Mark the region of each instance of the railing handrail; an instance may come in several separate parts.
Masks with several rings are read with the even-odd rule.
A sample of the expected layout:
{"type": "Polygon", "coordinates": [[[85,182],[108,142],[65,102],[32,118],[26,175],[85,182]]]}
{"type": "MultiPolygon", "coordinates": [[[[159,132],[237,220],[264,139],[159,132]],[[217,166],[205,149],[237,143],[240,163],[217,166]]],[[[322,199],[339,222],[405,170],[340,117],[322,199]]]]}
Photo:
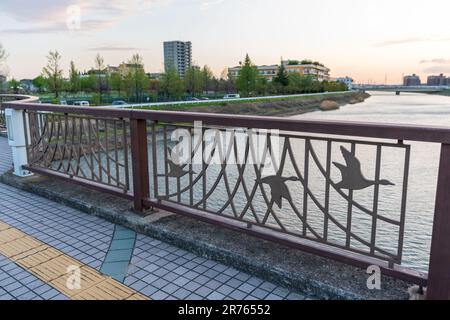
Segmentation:
{"type": "MultiPolygon", "coordinates": [[[[16,100],[16,102],[27,103],[34,103],[38,101],[39,101],[39,97],[27,95],[13,94],[0,94],[0,98],[11,98],[16,100]]],[[[4,109],[3,107],[2,109],[4,109]]]]}
{"type": "Polygon", "coordinates": [[[437,143],[450,144],[450,127],[401,124],[384,124],[368,122],[321,120],[305,120],[276,117],[205,113],[192,112],[122,109],[110,108],[78,107],[48,104],[35,104],[32,96],[27,99],[3,103],[2,109],[10,108],[17,110],[45,111],[98,116],[103,116],[132,119],[141,119],[164,122],[193,122],[201,119],[203,124],[210,125],[265,129],[314,133],[384,139],[404,140],[437,143]]]}

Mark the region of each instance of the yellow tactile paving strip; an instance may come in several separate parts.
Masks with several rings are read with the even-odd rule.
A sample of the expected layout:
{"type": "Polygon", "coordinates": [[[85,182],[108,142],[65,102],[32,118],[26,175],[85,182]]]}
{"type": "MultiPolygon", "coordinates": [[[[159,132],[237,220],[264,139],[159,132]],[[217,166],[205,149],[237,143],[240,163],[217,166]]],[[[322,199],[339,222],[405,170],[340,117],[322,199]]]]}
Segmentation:
{"type": "Polygon", "coordinates": [[[0,221],[0,253],[16,263],[52,287],[74,300],[150,300],[145,296],[109,277],[103,275],[96,270],[79,262],[79,261],[68,256],[56,249],[36,239],[5,223],[0,221]],[[68,267],[75,267],[79,268],[80,274],[80,289],[70,289],[67,285],[68,280],[72,275],[69,270],[68,267]]]}

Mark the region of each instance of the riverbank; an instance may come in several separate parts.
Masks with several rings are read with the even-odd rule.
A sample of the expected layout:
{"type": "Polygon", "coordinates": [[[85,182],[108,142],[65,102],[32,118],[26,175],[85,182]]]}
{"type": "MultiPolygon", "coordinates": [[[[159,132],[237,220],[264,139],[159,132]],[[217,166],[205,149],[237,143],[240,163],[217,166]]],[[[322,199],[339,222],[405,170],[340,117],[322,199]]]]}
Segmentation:
{"type": "Polygon", "coordinates": [[[177,111],[213,113],[224,114],[256,115],[259,116],[291,116],[319,110],[325,111],[337,109],[342,106],[349,104],[354,104],[364,102],[370,95],[366,93],[358,92],[348,92],[346,93],[327,94],[310,96],[308,95],[296,97],[291,97],[284,99],[278,99],[262,101],[240,102],[222,102],[215,104],[207,103],[200,105],[182,105],[160,106],[156,108],[148,108],[151,109],[177,111]]]}
{"type": "Polygon", "coordinates": [[[440,92],[434,94],[436,95],[447,96],[450,96],[450,90],[447,90],[445,91],[440,92]]]}

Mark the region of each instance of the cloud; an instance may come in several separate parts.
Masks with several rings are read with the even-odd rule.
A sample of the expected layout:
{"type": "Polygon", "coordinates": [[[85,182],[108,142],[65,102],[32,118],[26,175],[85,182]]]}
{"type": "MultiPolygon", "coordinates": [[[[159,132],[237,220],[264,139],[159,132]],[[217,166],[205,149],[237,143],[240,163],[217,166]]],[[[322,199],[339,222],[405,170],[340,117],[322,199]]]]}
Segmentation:
{"type": "MultiPolygon", "coordinates": [[[[20,28],[4,29],[0,31],[1,34],[15,34],[19,35],[36,34],[43,34],[63,32],[69,31],[66,23],[61,23],[49,23],[45,25],[38,25],[40,24],[20,28]]],[[[79,31],[83,32],[92,31],[98,31],[106,29],[112,27],[116,22],[112,20],[87,20],[81,22],[81,28],[79,31]]]]}
{"type": "Polygon", "coordinates": [[[141,48],[133,47],[120,46],[112,45],[106,45],[104,46],[92,47],[87,50],[92,51],[137,51],[142,50],[141,48]]]}
{"type": "Polygon", "coordinates": [[[209,9],[210,8],[221,4],[226,1],[224,0],[202,0],[200,4],[200,8],[203,10],[209,9]]]}
{"type": "Polygon", "coordinates": [[[437,64],[450,64],[450,59],[438,58],[434,58],[436,59],[422,60],[421,59],[420,64],[434,63],[437,64]]]}
{"type": "Polygon", "coordinates": [[[395,39],[377,43],[373,46],[378,47],[385,47],[399,45],[416,43],[435,42],[441,42],[450,41],[450,38],[436,38],[416,37],[409,37],[411,38],[395,39]]]}
{"type": "Polygon", "coordinates": [[[449,74],[450,72],[450,65],[447,66],[443,65],[435,65],[424,69],[423,72],[429,74],[441,74],[441,73],[445,74],[449,74]]]}
{"type": "Polygon", "coordinates": [[[0,29],[0,33],[26,34],[49,33],[67,31],[67,22],[72,13],[68,12],[68,8],[72,6],[77,6],[80,10],[81,31],[97,31],[112,27],[124,18],[131,15],[144,13],[149,11],[156,5],[170,2],[172,0],[92,0],[88,1],[80,0],[41,0],[37,1],[21,0],[0,0],[0,13],[12,18],[23,25],[19,28],[0,29]]]}

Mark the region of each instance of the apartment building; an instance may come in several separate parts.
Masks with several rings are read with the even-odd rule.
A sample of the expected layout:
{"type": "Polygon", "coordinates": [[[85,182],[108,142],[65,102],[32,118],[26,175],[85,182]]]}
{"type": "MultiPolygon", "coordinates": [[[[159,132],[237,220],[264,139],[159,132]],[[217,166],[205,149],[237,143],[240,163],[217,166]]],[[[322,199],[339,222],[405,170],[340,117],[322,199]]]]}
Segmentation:
{"type": "MultiPolygon", "coordinates": [[[[311,76],[318,81],[330,81],[330,69],[321,64],[308,61],[284,60],[282,63],[288,73],[298,73],[302,75],[307,75],[311,76]]],[[[277,74],[279,69],[279,65],[262,65],[256,67],[260,75],[264,77],[269,81],[272,81],[277,74]]],[[[232,78],[237,78],[242,67],[240,66],[228,68],[229,73],[232,78]]]]}
{"type": "Polygon", "coordinates": [[[419,76],[415,74],[411,75],[408,75],[404,77],[403,81],[403,85],[406,86],[417,86],[421,85],[421,80],[419,76]]]}
{"type": "Polygon", "coordinates": [[[171,68],[175,68],[175,69],[182,78],[186,71],[192,64],[192,45],[190,41],[186,42],[180,41],[169,41],[164,43],[164,63],[166,72],[171,68]]]}

